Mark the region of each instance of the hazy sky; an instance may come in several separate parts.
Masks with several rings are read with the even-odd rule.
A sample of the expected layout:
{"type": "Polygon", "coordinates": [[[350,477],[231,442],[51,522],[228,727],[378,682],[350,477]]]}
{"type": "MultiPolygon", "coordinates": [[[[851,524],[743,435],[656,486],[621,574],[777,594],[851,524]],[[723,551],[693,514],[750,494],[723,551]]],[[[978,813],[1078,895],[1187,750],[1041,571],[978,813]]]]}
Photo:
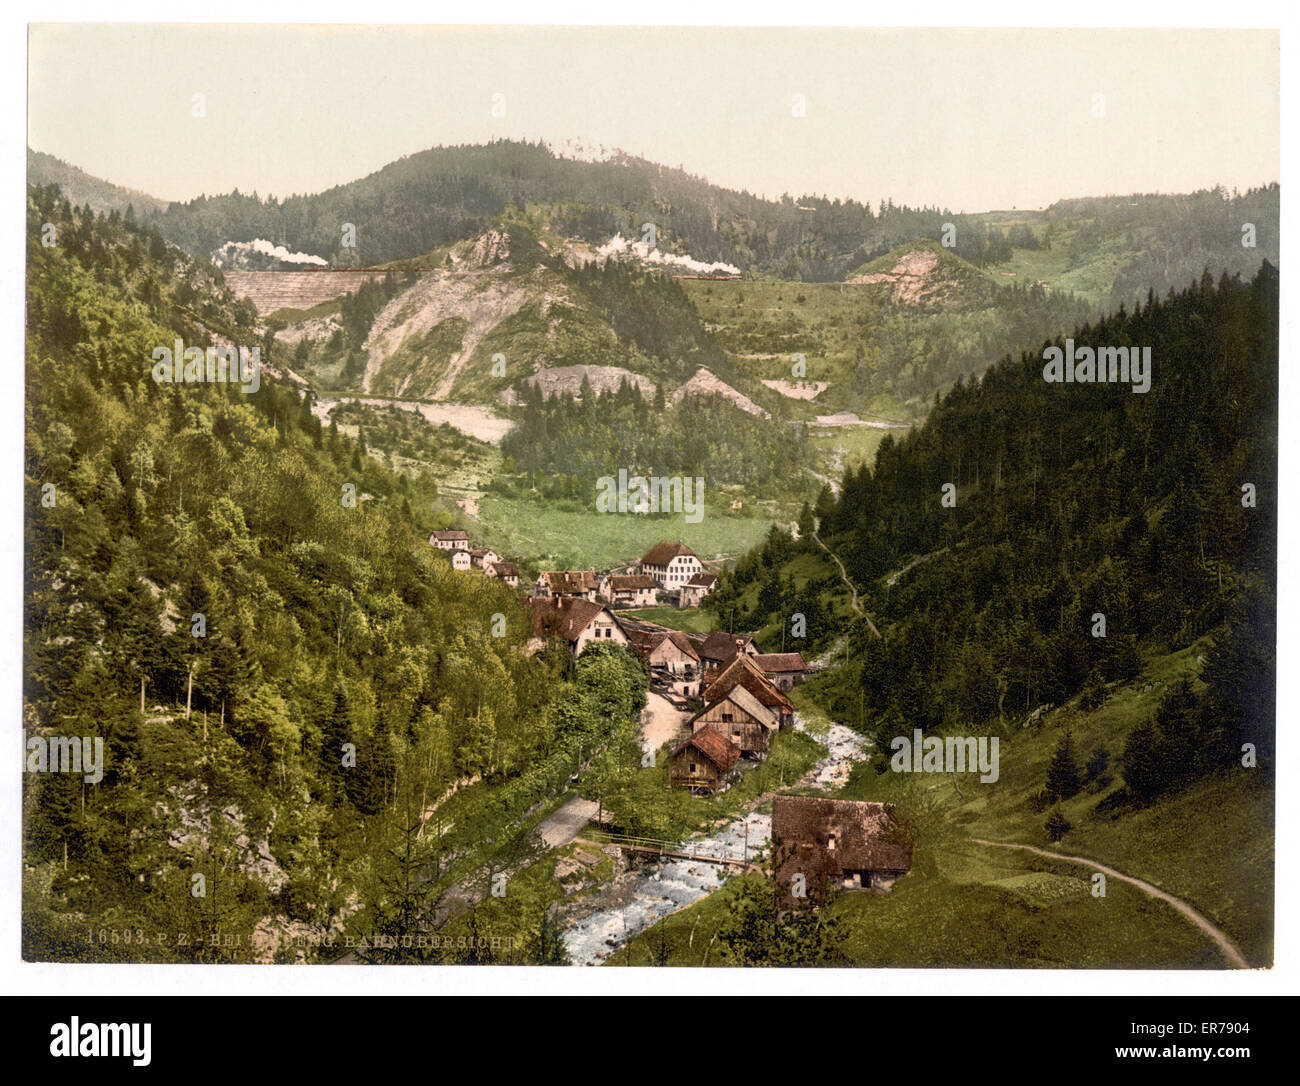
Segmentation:
{"type": "Polygon", "coordinates": [[[960,211],[1042,206],[1064,196],[1253,186],[1279,179],[1279,37],[1274,31],[845,30],[325,27],[46,24],[31,27],[29,42],[29,144],[102,177],[171,200],[232,190],[285,195],[319,190],[363,176],[399,157],[433,146],[511,137],[605,144],[766,196],[810,193],[943,206],[960,211]],[[205,95],[206,117],[193,116],[195,94],[205,95]],[[494,95],[504,95],[505,117],[493,116],[494,95]],[[795,94],[803,96],[807,115],[794,117],[795,94]]]}

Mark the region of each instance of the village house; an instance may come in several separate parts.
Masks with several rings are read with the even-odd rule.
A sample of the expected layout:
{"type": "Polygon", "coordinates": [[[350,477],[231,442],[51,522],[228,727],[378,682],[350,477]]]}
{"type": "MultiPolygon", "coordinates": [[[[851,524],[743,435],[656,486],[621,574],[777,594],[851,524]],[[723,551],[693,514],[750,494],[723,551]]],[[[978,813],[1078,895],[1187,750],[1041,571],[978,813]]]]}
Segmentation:
{"type": "Polygon", "coordinates": [[[450,551],[457,550],[469,550],[469,536],[464,530],[447,530],[445,531],[436,531],[432,533],[429,540],[430,544],[438,549],[450,551]]]}
{"type": "Polygon", "coordinates": [[[704,572],[697,572],[682,587],[679,599],[679,608],[698,607],[703,598],[709,594],[716,586],[718,582],[718,576],[712,573],[704,572]]]}
{"type": "Polygon", "coordinates": [[[463,549],[455,549],[450,552],[450,558],[453,569],[460,571],[469,571],[472,567],[472,561],[469,552],[463,549]]]}
{"type": "Polygon", "coordinates": [[[553,599],[570,597],[583,599],[593,603],[597,602],[599,590],[598,576],[593,569],[589,571],[544,571],[539,576],[532,594],[534,598],[553,599]]]}
{"type": "Polygon", "coordinates": [[[661,685],[678,694],[689,697],[698,695],[702,669],[701,662],[688,637],[682,632],[624,617],[620,621],[631,645],[638,655],[651,669],[651,685],[661,685]]]}
{"type": "Polygon", "coordinates": [[[530,648],[540,647],[548,638],[556,637],[564,639],[576,657],[591,642],[628,645],[629,641],[623,628],[616,616],[601,604],[573,597],[546,599],[534,597],[526,601],[533,611],[535,644],[530,644],[530,648]]]}
{"type": "Polygon", "coordinates": [[[722,788],[740,760],[740,749],[717,732],[707,728],[693,735],[672,752],[670,760],[670,784],[674,787],[686,789],[696,795],[712,795],[722,788]]]}
{"type": "Polygon", "coordinates": [[[690,549],[679,541],[674,543],[662,542],[653,547],[640,561],[641,572],[653,577],[665,591],[677,591],[695,574],[702,570],[701,559],[690,549]]]}
{"type": "Polygon", "coordinates": [[[757,649],[751,636],[743,634],[734,634],[723,631],[713,631],[703,641],[698,650],[701,658],[706,667],[720,667],[733,656],[739,652],[751,656],[757,655],[757,649]]]}
{"type": "Polygon", "coordinates": [[[516,567],[512,562],[497,560],[484,568],[487,573],[500,579],[511,588],[518,586],[518,572],[516,567]]]}
{"type": "Polygon", "coordinates": [[[470,549],[468,553],[474,566],[487,571],[489,566],[495,563],[499,560],[499,556],[493,551],[489,549],[477,548],[479,549],[470,549]]]}
{"type": "Polygon", "coordinates": [[[727,694],[708,705],[690,720],[693,731],[712,729],[738,746],[743,755],[762,759],[769,750],[772,738],[779,729],[779,715],[772,709],[760,703],[757,698],[738,683],[727,694]]]}
{"type": "Polygon", "coordinates": [[[782,908],[786,910],[823,902],[831,889],[889,891],[895,880],[911,870],[912,846],[904,842],[891,805],[877,802],[831,799],[822,797],[777,795],[773,801],[772,826],[772,864],[782,908]],[[800,875],[807,896],[801,898],[794,890],[801,882],[795,878],[800,875]]]}
{"type": "Polygon", "coordinates": [[[729,662],[720,669],[706,671],[703,680],[702,700],[708,705],[724,697],[738,685],[743,686],[763,705],[777,714],[780,728],[792,726],[794,718],[794,706],[746,654],[736,653],[729,662]]]}
{"type": "Polygon", "coordinates": [[[781,690],[788,690],[806,680],[808,672],[807,665],[800,652],[792,653],[776,653],[758,654],[752,657],[754,663],[758,665],[772,682],[781,690]]]}
{"type": "Polygon", "coordinates": [[[632,574],[628,575],[610,574],[600,580],[600,596],[614,607],[653,607],[657,601],[658,584],[653,577],[643,574],[632,574]]]}

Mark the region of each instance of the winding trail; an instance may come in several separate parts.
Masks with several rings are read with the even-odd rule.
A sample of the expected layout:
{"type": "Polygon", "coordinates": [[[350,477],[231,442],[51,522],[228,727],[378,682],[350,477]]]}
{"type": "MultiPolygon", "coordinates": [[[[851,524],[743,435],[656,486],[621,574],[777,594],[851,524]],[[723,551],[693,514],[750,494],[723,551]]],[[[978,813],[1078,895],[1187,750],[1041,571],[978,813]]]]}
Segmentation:
{"type": "Polygon", "coordinates": [[[1246,969],[1251,968],[1236,947],[1220,929],[1185,902],[1143,880],[1130,876],[1090,859],[1053,852],[1029,845],[994,841],[978,838],[970,838],[976,844],[1027,851],[1050,859],[1072,863],[1092,868],[1116,879],[1134,886],[1151,896],[1167,903],[1190,920],[1214,941],[1226,959],[1236,968],[1246,969]]]}
{"type": "Polygon", "coordinates": [[[839,569],[842,579],[851,592],[851,609],[865,619],[873,634],[879,639],[881,635],[869,614],[861,607],[856,587],[849,578],[842,562],[836,554],[830,550],[815,531],[811,534],[818,544],[834,561],[839,569]]]}

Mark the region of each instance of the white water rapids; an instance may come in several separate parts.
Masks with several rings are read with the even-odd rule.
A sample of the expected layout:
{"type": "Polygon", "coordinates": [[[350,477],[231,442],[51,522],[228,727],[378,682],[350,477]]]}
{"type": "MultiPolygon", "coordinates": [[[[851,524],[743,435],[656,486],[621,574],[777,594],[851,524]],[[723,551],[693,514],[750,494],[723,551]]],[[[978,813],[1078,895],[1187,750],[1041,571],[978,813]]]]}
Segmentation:
{"type": "MultiPolygon", "coordinates": [[[[606,908],[580,919],[563,935],[570,959],[574,965],[597,965],[663,917],[688,906],[716,891],[732,868],[689,859],[664,859],[639,870],[620,907],[606,908]]],[[[752,859],[769,846],[771,831],[771,816],[751,811],[703,837],[692,837],[678,846],[677,851],[691,851],[699,855],[752,859]]],[[[841,786],[847,779],[853,762],[862,757],[870,741],[840,724],[832,724],[826,735],[817,738],[827,746],[829,753],[813,766],[800,783],[829,789],[841,786]]],[[[804,730],[798,719],[795,726],[804,730]]]]}

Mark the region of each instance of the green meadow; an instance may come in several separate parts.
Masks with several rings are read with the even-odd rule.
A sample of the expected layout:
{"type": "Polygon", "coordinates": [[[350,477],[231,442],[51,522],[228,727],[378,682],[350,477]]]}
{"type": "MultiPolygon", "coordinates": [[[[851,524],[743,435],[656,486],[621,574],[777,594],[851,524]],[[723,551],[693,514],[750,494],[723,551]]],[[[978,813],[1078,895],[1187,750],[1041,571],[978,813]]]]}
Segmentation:
{"type": "Polygon", "coordinates": [[[707,511],[698,523],[687,522],[685,514],[663,514],[644,516],[596,513],[595,509],[579,509],[571,503],[548,503],[508,498],[489,492],[480,503],[479,521],[492,532],[510,540],[510,551],[544,569],[604,569],[638,561],[656,542],[681,540],[707,561],[736,556],[754,546],[767,534],[771,521],[761,517],[745,517],[707,511]]]}

